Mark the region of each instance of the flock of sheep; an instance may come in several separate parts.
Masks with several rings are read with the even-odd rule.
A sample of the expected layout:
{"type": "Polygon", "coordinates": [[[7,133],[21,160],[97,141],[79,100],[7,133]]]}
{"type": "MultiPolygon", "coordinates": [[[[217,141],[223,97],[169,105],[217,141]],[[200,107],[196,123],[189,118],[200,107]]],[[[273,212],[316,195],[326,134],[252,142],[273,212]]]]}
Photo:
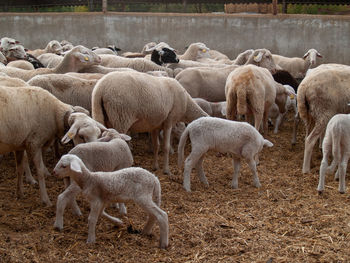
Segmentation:
{"type": "Polygon", "coordinates": [[[142,232],[149,235],[156,221],[160,229],[160,248],[167,248],[169,232],[167,213],[161,209],[161,186],[157,176],[142,168],[132,167],[133,161],[131,137],[139,133],[149,133],[154,154],[153,169],[159,169],[158,154],[161,139],[164,146],[163,173],[170,175],[169,154],[173,150],[172,137],[179,139],[178,152],[178,167],[184,166],[183,187],[190,192],[190,174],[194,167],[201,182],[208,185],[202,165],[205,153],[209,150],[233,154],[234,173],[231,186],[237,189],[241,158],[246,161],[253,175],[254,185],[260,187],[257,171],[258,155],[264,146],[273,147],[272,143],[264,138],[260,133],[267,134],[269,121],[273,121],[275,134],[289,108],[294,107],[295,115],[292,143],[295,143],[297,126],[301,118],[305,122],[306,134],[303,173],[309,172],[312,150],[318,139],[322,145],[323,155],[320,171],[319,192],[324,191],[324,179],[326,172],[336,172],[341,193],[345,193],[345,178],[347,163],[350,156],[350,139],[346,132],[350,127],[350,116],[339,113],[349,113],[350,91],[350,66],[336,64],[320,64],[317,58],[322,56],[317,50],[311,49],[301,58],[289,58],[273,54],[267,49],[247,50],[241,53],[233,60],[201,43],[192,43],[182,55],[166,43],[147,43],[140,53],[128,52],[118,55],[115,46],[90,49],[80,45],[75,46],[67,41],[50,41],[46,48],[28,51],[15,39],[4,37],[0,41],[0,154],[15,153],[17,169],[17,193],[19,197],[23,196],[23,174],[29,183],[36,184],[29,167],[29,160],[33,161],[37,172],[41,201],[48,206],[52,205],[45,186],[45,176],[51,175],[43,161],[42,153],[52,146],[59,161],[52,174],[64,179],[65,189],[57,198],[55,228],[63,230],[63,215],[67,204],[75,215],[82,215],[75,198],[80,191],[89,199],[91,209],[88,221],[88,243],[95,242],[95,229],[98,217],[102,215],[116,224],[123,224],[120,219],[107,214],[104,210],[109,204],[114,203],[122,215],[127,213],[124,202],[132,200],[148,214],[148,220],[142,232]],[[75,147],[62,157],[57,156],[59,142],[65,144],[72,140],[75,147]],[[184,160],[184,149],[188,137],[191,141],[192,153],[184,160]],[[333,154],[332,164],[328,167],[328,158],[333,154]]]}

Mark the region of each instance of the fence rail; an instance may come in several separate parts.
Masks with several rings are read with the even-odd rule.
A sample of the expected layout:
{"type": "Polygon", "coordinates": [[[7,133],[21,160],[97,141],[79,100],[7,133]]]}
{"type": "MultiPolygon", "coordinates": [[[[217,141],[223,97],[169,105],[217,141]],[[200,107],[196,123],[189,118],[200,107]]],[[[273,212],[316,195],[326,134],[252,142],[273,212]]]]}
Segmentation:
{"type": "MultiPolygon", "coordinates": [[[[102,0],[40,0],[0,0],[0,7],[29,7],[33,6],[38,7],[68,6],[78,6],[85,5],[89,6],[98,5],[102,5],[102,0]]],[[[135,3],[141,3],[156,4],[163,3],[161,4],[176,3],[181,4],[185,2],[188,4],[195,3],[210,3],[214,4],[223,3],[244,4],[257,3],[261,3],[268,4],[272,2],[271,0],[108,0],[108,5],[122,4],[135,3]]],[[[350,5],[350,0],[344,1],[346,0],[341,1],[335,0],[334,1],[324,0],[278,0],[279,4],[285,3],[286,4],[310,4],[333,5],[350,5]]]]}

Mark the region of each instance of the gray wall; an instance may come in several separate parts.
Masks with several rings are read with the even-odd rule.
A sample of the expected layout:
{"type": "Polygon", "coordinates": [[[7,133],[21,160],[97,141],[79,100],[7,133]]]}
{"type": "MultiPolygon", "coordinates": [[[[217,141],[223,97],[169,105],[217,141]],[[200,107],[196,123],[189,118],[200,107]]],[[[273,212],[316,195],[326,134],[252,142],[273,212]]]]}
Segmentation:
{"type": "Polygon", "coordinates": [[[59,40],[66,39],[76,44],[80,44],[90,47],[114,44],[126,51],[140,51],[145,43],[153,41],[165,41],[175,48],[182,52],[186,46],[193,42],[204,42],[209,48],[216,49],[228,55],[232,58],[242,51],[249,48],[268,48],[274,53],[290,56],[302,56],[309,48],[315,48],[324,55],[324,62],[332,62],[350,64],[350,16],[340,16],[273,15],[191,14],[108,13],[50,13],[20,14],[2,13],[0,17],[0,37],[7,36],[15,38],[22,42],[26,47],[32,49],[45,47],[48,41],[55,39],[59,40]]]}

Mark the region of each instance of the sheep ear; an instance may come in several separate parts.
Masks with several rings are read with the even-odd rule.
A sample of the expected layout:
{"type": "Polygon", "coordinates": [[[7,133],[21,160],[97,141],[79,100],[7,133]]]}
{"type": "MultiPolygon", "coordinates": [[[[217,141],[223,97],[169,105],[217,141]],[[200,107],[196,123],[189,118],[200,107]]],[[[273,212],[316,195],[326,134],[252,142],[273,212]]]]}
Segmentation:
{"type": "Polygon", "coordinates": [[[258,54],[259,55],[254,56],[254,61],[258,63],[262,60],[263,52],[260,51],[258,54]]]}
{"type": "Polygon", "coordinates": [[[125,141],[130,141],[131,139],[131,137],[125,134],[120,134],[121,138],[125,141]]]}
{"type": "Polygon", "coordinates": [[[74,159],[70,164],[70,169],[75,172],[78,173],[82,173],[82,170],[80,165],[78,161],[74,159]]]}
{"type": "Polygon", "coordinates": [[[323,58],[323,57],[318,51],[317,53],[317,57],[323,58]]]}
{"type": "Polygon", "coordinates": [[[77,129],[76,125],[73,125],[69,130],[64,136],[61,141],[64,144],[68,143],[70,140],[74,138],[77,132],[78,128],[77,129]]]}
{"type": "Polygon", "coordinates": [[[303,59],[307,59],[306,58],[309,54],[309,50],[308,52],[304,54],[303,59]]]}
{"type": "Polygon", "coordinates": [[[107,128],[103,125],[100,123],[96,121],[96,124],[97,126],[102,132],[107,131],[107,128]]]}

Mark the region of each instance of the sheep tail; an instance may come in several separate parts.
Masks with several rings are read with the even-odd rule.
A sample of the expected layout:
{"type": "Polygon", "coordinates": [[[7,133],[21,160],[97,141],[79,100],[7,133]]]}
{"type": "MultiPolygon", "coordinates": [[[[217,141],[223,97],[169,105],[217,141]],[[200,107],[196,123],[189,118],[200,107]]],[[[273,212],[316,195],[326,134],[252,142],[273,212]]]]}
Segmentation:
{"type": "Polygon", "coordinates": [[[153,196],[155,200],[155,202],[160,208],[161,202],[161,186],[159,181],[156,177],[156,181],[155,186],[153,190],[153,196]]]}
{"type": "Polygon", "coordinates": [[[298,90],[297,96],[297,100],[298,110],[300,117],[305,123],[309,123],[309,103],[307,102],[306,93],[306,89],[302,88],[302,86],[300,86],[298,90]]]}
{"type": "Polygon", "coordinates": [[[179,141],[178,150],[178,167],[181,168],[182,168],[183,161],[184,157],[184,150],[187,139],[189,132],[188,126],[184,132],[183,132],[179,141]]]}
{"type": "Polygon", "coordinates": [[[237,97],[235,92],[234,92],[230,89],[228,93],[227,99],[226,110],[226,118],[230,120],[235,120],[236,118],[236,111],[237,97]]]}
{"type": "Polygon", "coordinates": [[[273,143],[268,140],[264,139],[264,144],[263,145],[268,147],[272,147],[273,145],[273,143]]]}
{"type": "Polygon", "coordinates": [[[243,115],[246,114],[247,110],[247,99],[246,84],[248,83],[239,83],[237,89],[237,112],[239,115],[243,115]]]}
{"type": "Polygon", "coordinates": [[[105,110],[103,101],[102,92],[99,91],[98,86],[94,89],[92,96],[92,118],[97,121],[106,126],[105,118],[106,112],[105,110]]]}

